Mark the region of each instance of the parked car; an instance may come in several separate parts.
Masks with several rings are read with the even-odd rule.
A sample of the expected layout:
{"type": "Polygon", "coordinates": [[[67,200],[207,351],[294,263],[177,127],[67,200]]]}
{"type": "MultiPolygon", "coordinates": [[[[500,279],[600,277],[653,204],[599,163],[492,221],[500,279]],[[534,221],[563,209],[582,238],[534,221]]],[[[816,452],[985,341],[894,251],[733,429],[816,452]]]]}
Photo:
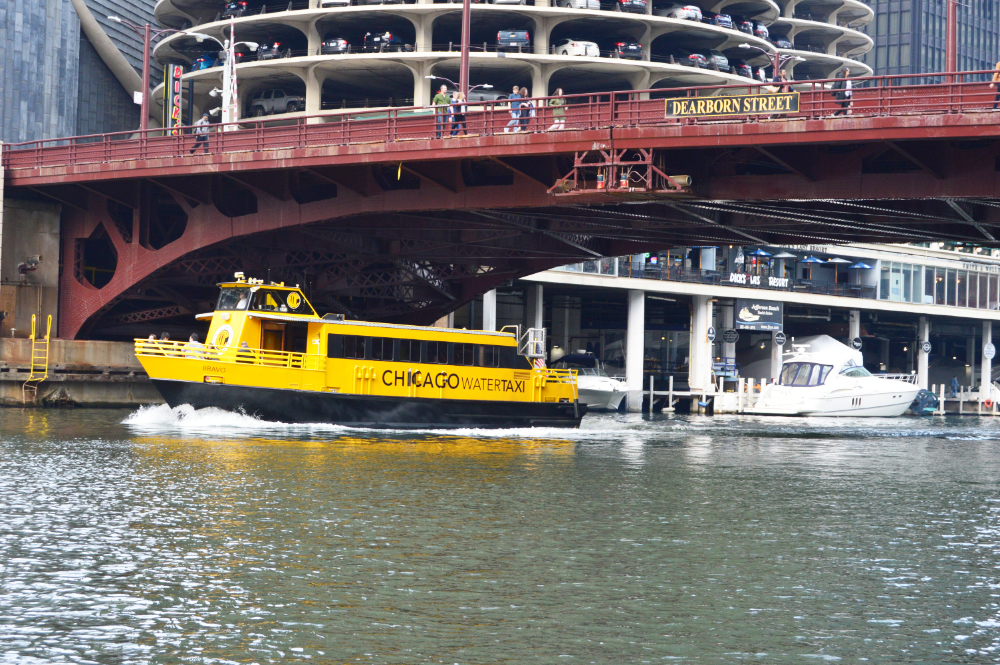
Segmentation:
{"type": "Polygon", "coordinates": [[[554,46],[554,52],[556,55],[571,56],[583,56],[600,57],[600,52],[599,46],[594,42],[569,39],[565,39],[554,46]]]}
{"type": "Polygon", "coordinates": [[[753,35],[754,33],[754,25],[753,21],[748,20],[740,16],[734,15],[732,16],[733,28],[746,34],[753,35]]]}
{"type": "Polygon", "coordinates": [[[218,65],[218,57],[214,54],[204,54],[193,61],[190,71],[192,72],[206,69],[214,67],[218,65]]]}
{"type": "Polygon", "coordinates": [[[600,10],[600,0],[557,0],[556,5],[560,7],[578,9],[583,9],[600,10]]]}
{"type": "Polygon", "coordinates": [[[611,10],[616,11],[632,13],[646,14],[647,0],[612,0],[611,10]]]}
{"type": "Polygon", "coordinates": [[[781,35],[776,35],[769,40],[777,47],[783,49],[793,49],[794,47],[792,43],[785,36],[781,35]]]}
{"type": "Polygon", "coordinates": [[[627,39],[615,43],[612,52],[612,57],[624,59],[637,60],[642,60],[643,56],[641,43],[631,39],[627,39]]]}
{"type": "Polygon", "coordinates": [[[248,3],[242,0],[234,0],[226,4],[221,14],[221,18],[238,18],[244,15],[247,11],[248,3]]]}
{"type": "Polygon", "coordinates": [[[291,57],[291,47],[283,47],[280,41],[273,39],[266,39],[260,43],[257,52],[257,60],[268,60],[291,57]]]}
{"type": "Polygon", "coordinates": [[[502,4],[521,5],[525,5],[527,0],[490,0],[492,4],[502,4]]]}
{"type": "Polygon", "coordinates": [[[287,113],[301,111],[305,109],[305,97],[288,93],[281,89],[269,89],[256,92],[251,98],[249,105],[249,114],[256,117],[280,113],[287,113]]]}
{"type": "Polygon", "coordinates": [[[357,5],[370,5],[393,4],[403,4],[403,0],[357,0],[357,5]]]}
{"type": "Polygon", "coordinates": [[[754,77],[753,68],[749,65],[741,61],[733,60],[730,63],[732,73],[736,75],[751,79],[754,77]]]}
{"type": "Polygon", "coordinates": [[[320,50],[321,54],[339,54],[350,53],[350,45],[348,41],[342,37],[327,35],[321,43],[320,50]]]}
{"type": "Polygon", "coordinates": [[[667,54],[678,64],[699,68],[708,68],[709,64],[708,60],[703,54],[683,49],[677,49],[667,54]]]}
{"type": "Polygon", "coordinates": [[[413,45],[405,44],[399,36],[387,30],[377,30],[365,34],[363,51],[367,52],[408,52],[413,50],[413,45]]]}
{"type": "Polygon", "coordinates": [[[519,51],[530,51],[531,46],[530,33],[526,30],[502,30],[497,33],[497,47],[498,51],[504,51],[508,50],[519,51]]]}
{"type": "Polygon", "coordinates": [[[654,6],[653,11],[653,15],[670,18],[691,20],[700,22],[703,17],[701,9],[695,5],[687,5],[673,3],[658,7],[654,6]]]}
{"type": "Polygon", "coordinates": [[[339,6],[350,6],[350,0],[321,0],[320,6],[324,8],[326,7],[339,6]]]}
{"type": "Polygon", "coordinates": [[[728,58],[720,51],[713,49],[707,50],[707,58],[709,67],[713,66],[717,67],[720,72],[729,72],[730,66],[728,58]]]}
{"type": "Polygon", "coordinates": [[[732,29],[733,25],[731,16],[724,14],[718,14],[710,12],[703,12],[703,17],[702,22],[725,28],[732,29]]]}
{"type": "Polygon", "coordinates": [[[753,34],[758,37],[766,40],[769,39],[769,32],[767,27],[763,23],[757,22],[753,22],[753,34]]]}

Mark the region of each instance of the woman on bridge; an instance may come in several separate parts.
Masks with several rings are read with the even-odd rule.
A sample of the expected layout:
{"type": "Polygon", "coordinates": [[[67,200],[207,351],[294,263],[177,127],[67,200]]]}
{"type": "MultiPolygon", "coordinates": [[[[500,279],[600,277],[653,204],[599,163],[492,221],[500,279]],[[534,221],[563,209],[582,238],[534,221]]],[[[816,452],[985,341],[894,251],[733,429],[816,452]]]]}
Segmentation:
{"type": "Polygon", "coordinates": [[[1000,104],[1000,90],[998,90],[998,83],[1000,83],[1000,62],[997,62],[990,86],[991,89],[997,90],[994,101],[993,108],[994,110],[998,108],[998,104],[1000,104]]]}

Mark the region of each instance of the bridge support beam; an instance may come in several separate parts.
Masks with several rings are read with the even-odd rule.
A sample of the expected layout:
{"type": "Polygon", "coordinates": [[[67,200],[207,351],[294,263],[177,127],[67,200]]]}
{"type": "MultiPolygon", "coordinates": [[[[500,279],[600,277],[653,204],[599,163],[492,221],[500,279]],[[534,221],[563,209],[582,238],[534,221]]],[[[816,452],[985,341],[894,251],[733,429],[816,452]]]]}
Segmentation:
{"type": "Polygon", "coordinates": [[[928,368],[929,354],[924,351],[922,347],[924,343],[930,343],[930,323],[927,317],[920,317],[918,327],[919,342],[918,347],[918,383],[921,389],[927,389],[929,385],[928,368]]]}
{"type": "Polygon", "coordinates": [[[641,290],[629,290],[628,295],[628,322],[626,342],[626,384],[628,392],[628,410],[634,412],[641,412],[641,407],[643,384],[644,351],[645,331],[645,292],[641,290]]]}
{"type": "Polygon", "coordinates": [[[992,321],[983,321],[982,343],[981,378],[981,386],[980,393],[983,399],[992,394],[984,389],[992,385],[992,358],[987,356],[985,349],[988,344],[992,344],[992,321]]]}

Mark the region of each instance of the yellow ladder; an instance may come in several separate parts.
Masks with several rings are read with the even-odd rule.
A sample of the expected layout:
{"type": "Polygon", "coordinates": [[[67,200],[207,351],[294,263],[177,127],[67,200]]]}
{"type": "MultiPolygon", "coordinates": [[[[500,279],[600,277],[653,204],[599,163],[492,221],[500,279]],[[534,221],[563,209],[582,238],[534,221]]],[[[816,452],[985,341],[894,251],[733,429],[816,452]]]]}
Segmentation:
{"type": "Polygon", "coordinates": [[[32,325],[30,338],[31,342],[31,363],[29,376],[22,387],[22,403],[27,403],[27,394],[31,394],[33,402],[37,400],[37,390],[40,383],[47,379],[49,360],[49,346],[52,320],[52,316],[48,315],[46,332],[43,339],[37,339],[37,315],[32,314],[32,325]]]}

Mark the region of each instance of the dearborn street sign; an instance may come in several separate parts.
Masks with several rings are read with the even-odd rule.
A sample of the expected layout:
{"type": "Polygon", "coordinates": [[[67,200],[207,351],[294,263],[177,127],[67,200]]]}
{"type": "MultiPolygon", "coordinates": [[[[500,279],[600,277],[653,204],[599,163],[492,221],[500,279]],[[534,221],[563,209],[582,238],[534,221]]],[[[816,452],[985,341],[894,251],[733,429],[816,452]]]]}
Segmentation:
{"type": "Polygon", "coordinates": [[[799,92],[698,98],[667,99],[665,103],[665,117],[735,116],[764,114],[795,113],[799,111],[799,92]]]}

